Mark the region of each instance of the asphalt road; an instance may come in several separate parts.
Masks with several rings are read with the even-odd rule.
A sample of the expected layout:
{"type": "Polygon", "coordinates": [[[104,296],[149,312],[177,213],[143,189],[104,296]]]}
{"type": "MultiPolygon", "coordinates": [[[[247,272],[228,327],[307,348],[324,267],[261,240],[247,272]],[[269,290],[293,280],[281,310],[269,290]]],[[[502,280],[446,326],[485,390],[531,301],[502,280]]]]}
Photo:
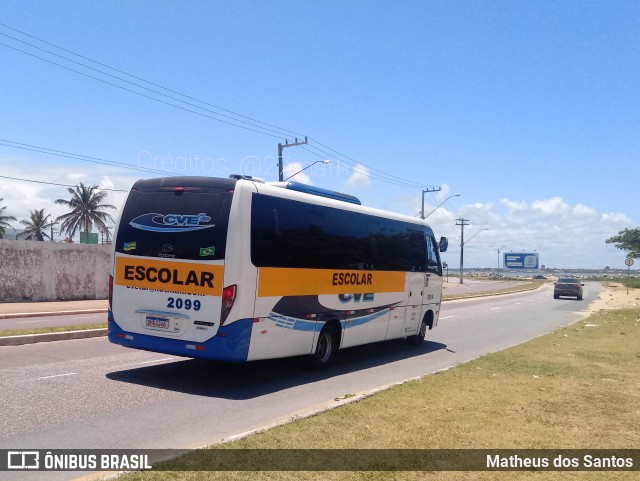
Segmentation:
{"type": "MultiPolygon", "coordinates": [[[[579,312],[595,299],[601,287],[598,283],[585,283],[585,300],[553,299],[552,286],[518,294],[447,302],[443,304],[439,325],[427,334],[429,340],[417,349],[401,341],[390,341],[340,351],[335,368],[320,372],[309,370],[299,358],[240,364],[204,362],[133,350],[109,344],[105,337],[0,348],[0,449],[119,448],[184,448],[208,444],[319,408],[336,404],[334,399],[427,374],[530,339],[577,320],[579,312]]],[[[78,473],[0,473],[1,479],[73,479],[78,473]]]]}

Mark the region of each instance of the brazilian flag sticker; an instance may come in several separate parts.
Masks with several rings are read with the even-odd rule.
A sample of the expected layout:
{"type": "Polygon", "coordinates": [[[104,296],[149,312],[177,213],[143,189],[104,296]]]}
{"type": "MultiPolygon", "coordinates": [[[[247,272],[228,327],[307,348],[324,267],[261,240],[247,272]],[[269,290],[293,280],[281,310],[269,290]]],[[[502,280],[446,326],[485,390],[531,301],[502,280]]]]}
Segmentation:
{"type": "Polygon", "coordinates": [[[124,251],[136,250],[136,241],[132,241],[134,242],[125,242],[123,248],[124,251]]]}
{"type": "Polygon", "coordinates": [[[199,251],[199,255],[202,257],[209,256],[213,256],[215,252],[215,246],[209,246],[211,247],[200,248],[199,251]]]}

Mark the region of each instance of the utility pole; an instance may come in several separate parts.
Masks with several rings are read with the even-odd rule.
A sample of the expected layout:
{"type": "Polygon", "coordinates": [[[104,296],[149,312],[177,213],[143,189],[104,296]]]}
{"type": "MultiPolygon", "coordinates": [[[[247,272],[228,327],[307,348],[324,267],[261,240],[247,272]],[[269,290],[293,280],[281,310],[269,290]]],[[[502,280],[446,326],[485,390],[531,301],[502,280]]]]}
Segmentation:
{"type": "Polygon", "coordinates": [[[54,221],[49,224],[51,236],[50,234],[50,241],[53,242],[54,242],[54,226],[59,224],[58,222],[54,221]]]}
{"type": "Polygon", "coordinates": [[[506,246],[502,245],[504,246],[497,247],[493,246],[489,246],[489,247],[497,250],[498,258],[498,272],[497,274],[499,278],[501,276],[500,263],[500,253],[506,246]]]}
{"type": "Polygon", "coordinates": [[[455,220],[458,221],[456,224],[461,226],[461,242],[460,247],[461,245],[460,260],[460,284],[463,284],[463,261],[464,239],[464,227],[465,225],[469,225],[468,223],[469,219],[459,218],[455,220]]]}
{"type": "Polygon", "coordinates": [[[437,192],[441,191],[441,187],[436,187],[438,188],[433,187],[435,188],[427,188],[426,190],[422,190],[422,202],[421,215],[421,219],[425,219],[424,209],[424,205],[425,193],[437,192]]]}
{"type": "Polygon", "coordinates": [[[279,181],[282,182],[284,177],[283,174],[283,149],[287,147],[293,147],[301,145],[308,144],[308,140],[306,135],[304,141],[298,141],[297,137],[293,143],[289,143],[288,140],[285,140],[285,144],[279,143],[278,146],[278,159],[279,177],[279,181]]]}

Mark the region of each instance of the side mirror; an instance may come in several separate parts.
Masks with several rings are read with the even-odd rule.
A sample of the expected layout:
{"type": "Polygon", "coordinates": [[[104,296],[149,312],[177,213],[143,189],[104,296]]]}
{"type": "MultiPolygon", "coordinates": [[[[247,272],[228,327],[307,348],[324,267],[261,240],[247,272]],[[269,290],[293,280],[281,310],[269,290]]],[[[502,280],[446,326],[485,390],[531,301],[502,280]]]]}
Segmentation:
{"type": "Polygon", "coordinates": [[[440,252],[446,252],[448,247],[448,239],[445,237],[441,237],[439,243],[439,248],[440,252]]]}

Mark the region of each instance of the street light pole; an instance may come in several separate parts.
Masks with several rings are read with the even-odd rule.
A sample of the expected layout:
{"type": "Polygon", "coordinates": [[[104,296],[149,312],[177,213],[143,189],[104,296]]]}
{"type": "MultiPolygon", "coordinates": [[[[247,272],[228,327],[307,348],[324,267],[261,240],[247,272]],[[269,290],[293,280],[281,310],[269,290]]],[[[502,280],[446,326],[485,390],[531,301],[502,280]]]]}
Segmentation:
{"type": "MultiPolygon", "coordinates": [[[[468,220],[461,218],[455,220],[462,222],[455,225],[461,225],[461,248],[460,271],[460,283],[463,284],[463,251],[465,243],[464,238],[464,230],[463,232],[464,225],[469,225],[463,223],[468,221],[468,220]]],[[[483,228],[471,236],[466,242],[467,243],[473,239],[477,235],[481,232],[490,229],[486,228],[483,228]]]]}
{"type": "Polygon", "coordinates": [[[448,197],[443,201],[434,209],[428,214],[424,217],[424,196],[423,194],[422,219],[424,219],[428,217],[447,201],[453,197],[458,197],[461,195],[459,192],[448,197]]]}
{"type": "Polygon", "coordinates": [[[427,193],[433,192],[437,192],[441,191],[441,187],[436,187],[438,188],[429,188],[425,190],[422,190],[422,202],[421,215],[421,219],[425,219],[424,212],[424,194],[427,193]]]}
{"type": "Polygon", "coordinates": [[[480,230],[470,237],[467,241],[467,243],[474,237],[480,233],[481,232],[486,230],[490,230],[488,228],[484,228],[480,230]]]}
{"type": "Polygon", "coordinates": [[[309,168],[318,163],[328,164],[331,163],[331,160],[326,159],[324,160],[320,160],[316,161],[311,164],[307,166],[295,173],[285,179],[284,180],[284,181],[288,180],[298,174],[309,168]]]}
{"type": "Polygon", "coordinates": [[[293,147],[301,145],[308,144],[308,140],[305,135],[305,140],[298,142],[298,140],[296,137],[294,143],[289,143],[288,140],[285,140],[285,144],[279,143],[278,146],[278,159],[279,177],[279,181],[283,181],[283,149],[289,147],[293,147]]]}

